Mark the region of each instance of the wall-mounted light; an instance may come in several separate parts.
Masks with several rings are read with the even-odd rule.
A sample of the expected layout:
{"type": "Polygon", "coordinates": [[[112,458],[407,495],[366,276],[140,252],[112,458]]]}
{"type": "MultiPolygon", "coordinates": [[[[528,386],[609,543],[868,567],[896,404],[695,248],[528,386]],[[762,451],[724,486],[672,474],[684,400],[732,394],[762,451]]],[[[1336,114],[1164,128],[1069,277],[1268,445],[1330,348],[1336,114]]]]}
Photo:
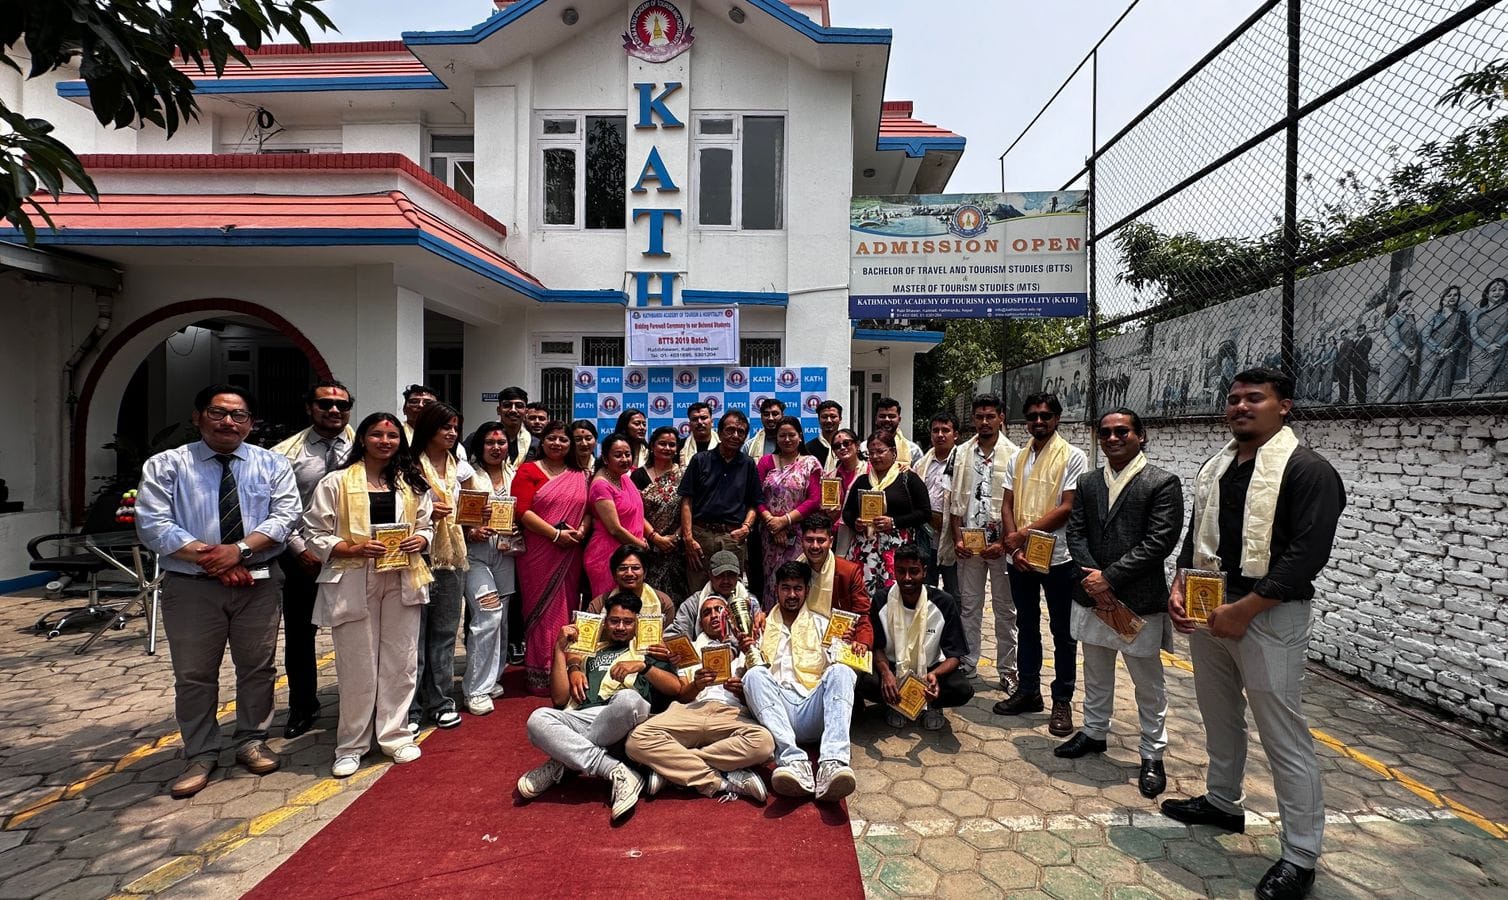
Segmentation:
{"type": "Polygon", "coordinates": [[[867,179],[872,178],[876,175],[876,170],[873,168],[865,168],[862,172],[862,176],[867,179]]]}
{"type": "Polygon", "coordinates": [[[743,24],[746,19],[746,14],[739,6],[732,6],[728,13],[730,20],[736,24],[743,24]]]}
{"type": "Polygon", "coordinates": [[[561,19],[564,24],[568,26],[573,26],[579,22],[579,13],[575,7],[566,7],[561,14],[561,19]]]}

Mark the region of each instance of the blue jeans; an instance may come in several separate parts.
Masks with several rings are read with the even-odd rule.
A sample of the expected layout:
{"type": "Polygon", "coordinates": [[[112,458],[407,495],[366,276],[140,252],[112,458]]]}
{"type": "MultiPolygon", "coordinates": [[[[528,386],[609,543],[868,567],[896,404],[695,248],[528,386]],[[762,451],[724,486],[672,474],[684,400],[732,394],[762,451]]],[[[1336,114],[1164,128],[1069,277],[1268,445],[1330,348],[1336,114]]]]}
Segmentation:
{"type": "Polygon", "coordinates": [[[1009,565],[1009,576],[1018,632],[1017,668],[1020,692],[1027,695],[1040,692],[1040,677],[1043,660],[1043,648],[1040,630],[1041,604],[1038,597],[1045,595],[1054,647],[1055,677],[1050,685],[1053,702],[1071,702],[1075,688],[1077,644],[1071,634],[1072,574],[1074,562],[1053,565],[1045,575],[1034,570],[1023,572],[1009,565]]]}
{"type": "Polygon", "coordinates": [[[850,729],[856,681],[856,672],[848,666],[836,663],[828,666],[816,687],[804,699],[793,689],[785,688],[772,677],[768,666],[747,670],[741,679],[749,707],[774,738],[777,764],[784,765],[808,759],[807,754],[797,746],[797,742],[818,740],[820,744],[819,761],[834,760],[847,764],[850,758],[850,729]]]}
{"type": "Polygon", "coordinates": [[[409,720],[420,720],[425,713],[433,717],[448,706],[453,708],[454,662],[456,641],[462,613],[463,573],[450,569],[435,569],[433,583],[429,586],[430,600],[422,609],[417,649],[418,657],[417,690],[409,711],[409,720]]]}

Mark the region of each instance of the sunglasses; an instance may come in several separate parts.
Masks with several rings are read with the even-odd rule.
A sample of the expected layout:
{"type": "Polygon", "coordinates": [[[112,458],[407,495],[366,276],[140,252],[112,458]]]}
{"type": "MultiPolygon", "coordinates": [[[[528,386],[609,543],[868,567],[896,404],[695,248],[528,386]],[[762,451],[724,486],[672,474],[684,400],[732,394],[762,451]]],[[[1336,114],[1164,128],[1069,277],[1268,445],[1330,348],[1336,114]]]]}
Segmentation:
{"type": "Polygon", "coordinates": [[[835,449],[843,449],[856,446],[854,441],[842,441],[840,442],[833,442],[832,445],[835,449]]]}
{"type": "Polygon", "coordinates": [[[1098,428],[1098,435],[1100,440],[1107,440],[1113,437],[1125,438],[1132,433],[1133,429],[1125,426],[1113,427],[1115,428],[1104,427],[1098,428]]]}
{"type": "Polygon", "coordinates": [[[1034,413],[1028,413],[1023,416],[1025,420],[1031,422],[1043,422],[1050,421],[1058,416],[1050,412],[1036,412],[1034,413]]]}
{"type": "Polygon", "coordinates": [[[325,411],[338,410],[342,412],[348,412],[352,407],[351,401],[332,398],[321,398],[314,401],[314,405],[320,409],[325,411]]]}

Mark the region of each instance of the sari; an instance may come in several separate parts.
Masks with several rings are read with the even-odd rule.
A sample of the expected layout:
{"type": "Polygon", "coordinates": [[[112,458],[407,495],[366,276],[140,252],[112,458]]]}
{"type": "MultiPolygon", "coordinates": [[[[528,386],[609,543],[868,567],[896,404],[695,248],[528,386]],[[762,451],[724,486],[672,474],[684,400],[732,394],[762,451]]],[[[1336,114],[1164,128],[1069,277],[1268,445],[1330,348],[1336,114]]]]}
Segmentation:
{"type": "MultiPolygon", "coordinates": [[[[634,473],[634,483],[640,488],[645,519],[657,535],[678,536],[680,529],[680,510],[681,500],[678,490],[684,471],[683,466],[676,464],[651,481],[648,471],[642,468],[634,473]]],[[[646,572],[645,581],[666,593],[676,605],[688,595],[684,554],[678,546],[664,553],[652,549],[644,555],[646,572]]]]}
{"type": "MultiPolygon", "coordinates": [[[[637,488],[626,473],[614,486],[611,476],[591,479],[588,489],[588,500],[592,507],[594,519],[597,501],[606,500],[613,504],[620,526],[631,534],[643,539],[645,515],[641,497],[637,488]]],[[[599,520],[593,529],[584,553],[583,561],[590,586],[590,595],[596,597],[613,589],[614,575],[610,567],[611,556],[623,545],[599,520]]]]}
{"type": "MultiPolygon", "coordinates": [[[[522,612],[525,618],[525,663],[529,691],[537,696],[548,696],[555,643],[562,627],[569,623],[579,592],[583,547],[563,546],[525,529],[524,554],[527,563],[517,567],[522,612]]],[[[571,528],[580,527],[587,513],[587,474],[580,471],[568,470],[539,487],[528,508],[547,523],[565,522],[571,528]]]]}
{"type": "MultiPolygon", "coordinates": [[[[762,501],[761,509],[775,516],[782,516],[797,510],[804,518],[819,509],[821,500],[820,481],[822,474],[821,465],[814,456],[800,455],[792,465],[782,467],[774,453],[759,459],[758,469],[761,475],[762,501]]],[[[799,523],[773,535],[764,525],[760,525],[764,572],[763,607],[772,610],[776,601],[774,572],[784,563],[803,556],[799,523]]]]}

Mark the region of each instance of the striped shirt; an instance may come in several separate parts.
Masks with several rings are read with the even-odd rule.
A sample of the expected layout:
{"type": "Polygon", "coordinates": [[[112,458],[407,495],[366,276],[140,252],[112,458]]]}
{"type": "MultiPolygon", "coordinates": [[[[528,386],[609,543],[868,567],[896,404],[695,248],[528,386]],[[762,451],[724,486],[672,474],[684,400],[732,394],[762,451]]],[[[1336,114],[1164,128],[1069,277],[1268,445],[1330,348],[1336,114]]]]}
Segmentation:
{"type": "MultiPolygon", "coordinates": [[[[145,463],[135,509],[137,534],[144,545],[158,554],[163,570],[187,574],[204,574],[200,566],[170,556],[195,541],[220,544],[219,495],[222,467],[214,451],[201,440],[154,455],[145,463]]],[[[253,556],[249,564],[253,566],[274,558],[301,517],[302,507],[292,468],[285,456],[245,443],[232,452],[231,471],[235,478],[245,535],[256,531],[272,539],[276,545],[253,556]]]]}

